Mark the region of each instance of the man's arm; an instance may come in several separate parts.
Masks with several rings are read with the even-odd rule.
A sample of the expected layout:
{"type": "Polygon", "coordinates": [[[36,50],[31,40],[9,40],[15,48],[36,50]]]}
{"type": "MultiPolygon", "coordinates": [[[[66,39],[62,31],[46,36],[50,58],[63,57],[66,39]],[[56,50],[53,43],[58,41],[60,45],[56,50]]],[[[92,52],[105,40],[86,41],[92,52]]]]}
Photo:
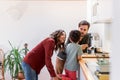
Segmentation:
{"type": "Polygon", "coordinates": [[[87,48],[91,46],[91,36],[89,32],[88,35],[87,33],[79,43],[82,47],[83,52],[87,52],[87,48]]]}
{"type": "Polygon", "coordinates": [[[83,51],[84,50],[88,47],[88,44],[82,44],[81,46],[83,51]]]}

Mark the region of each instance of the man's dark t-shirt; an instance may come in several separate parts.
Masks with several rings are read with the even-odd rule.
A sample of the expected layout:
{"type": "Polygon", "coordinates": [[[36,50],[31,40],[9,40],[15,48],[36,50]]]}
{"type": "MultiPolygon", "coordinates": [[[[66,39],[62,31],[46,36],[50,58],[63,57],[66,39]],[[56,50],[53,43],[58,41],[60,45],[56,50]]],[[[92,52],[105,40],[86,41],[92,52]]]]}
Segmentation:
{"type": "MultiPolygon", "coordinates": [[[[88,44],[88,47],[92,46],[91,45],[91,37],[90,33],[89,33],[85,35],[81,41],[80,40],[78,44],[82,45],[83,44],[88,44]]],[[[86,53],[87,52],[87,48],[86,47],[83,51],[83,53],[86,53]]],[[[66,45],[70,43],[70,42],[69,38],[66,43],[66,45]]]]}

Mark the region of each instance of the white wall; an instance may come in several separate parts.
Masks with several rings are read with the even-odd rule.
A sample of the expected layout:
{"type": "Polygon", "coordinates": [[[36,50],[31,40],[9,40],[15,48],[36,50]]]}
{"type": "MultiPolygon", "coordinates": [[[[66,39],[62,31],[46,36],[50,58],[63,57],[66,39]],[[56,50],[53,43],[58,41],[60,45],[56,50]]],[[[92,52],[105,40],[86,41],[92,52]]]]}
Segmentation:
{"type": "Polygon", "coordinates": [[[72,29],[77,29],[78,22],[82,20],[82,19],[86,19],[86,1],[0,1],[0,29],[0,36],[2,37],[0,40],[0,45],[4,45],[8,47],[9,47],[8,43],[8,39],[9,40],[16,45],[25,43],[26,41],[29,45],[30,50],[33,47],[52,32],[57,29],[64,29],[67,33],[72,29]]]}
{"type": "Polygon", "coordinates": [[[92,33],[98,33],[100,37],[100,44],[102,48],[103,51],[111,53],[111,31],[112,23],[108,24],[104,23],[98,23],[96,24],[91,24],[91,26],[89,32],[92,33]]]}
{"type": "Polygon", "coordinates": [[[113,0],[113,18],[112,33],[112,44],[111,42],[112,46],[112,50],[111,59],[112,64],[110,65],[112,65],[111,68],[111,80],[116,80],[120,79],[120,61],[119,63],[120,59],[120,35],[119,37],[120,31],[120,25],[119,27],[120,23],[120,0],[113,0]]]}
{"type": "MultiPolygon", "coordinates": [[[[87,14],[86,13],[87,8],[86,5],[86,1],[26,1],[13,1],[15,0],[7,1],[1,0],[0,3],[0,48],[5,48],[4,52],[5,51],[10,47],[8,43],[8,40],[10,40],[15,46],[20,45],[23,47],[23,45],[26,41],[28,44],[29,49],[31,49],[43,39],[48,36],[49,36],[50,33],[57,29],[64,29],[67,33],[68,36],[68,32],[72,29],[77,29],[78,24],[82,19],[86,19],[87,14]]],[[[40,77],[40,80],[48,80],[49,76],[48,72],[45,67],[45,69],[43,69],[39,77],[40,77]]],[[[8,79],[10,80],[11,79],[7,78],[8,79]]],[[[54,60],[55,62],[55,57],[54,60]]]]}

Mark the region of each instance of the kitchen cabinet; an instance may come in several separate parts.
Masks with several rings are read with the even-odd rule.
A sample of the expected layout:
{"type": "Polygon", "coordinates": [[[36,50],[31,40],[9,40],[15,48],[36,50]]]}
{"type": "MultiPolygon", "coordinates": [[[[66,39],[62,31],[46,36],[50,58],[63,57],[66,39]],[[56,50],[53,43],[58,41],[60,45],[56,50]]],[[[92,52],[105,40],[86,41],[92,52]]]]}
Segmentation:
{"type": "Polygon", "coordinates": [[[80,72],[79,76],[80,74],[80,79],[78,80],[86,80],[86,78],[84,74],[84,70],[83,72],[82,67],[80,67],[80,72]]]}
{"type": "MultiPolygon", "coordinates": [[[[98,77],[96,73],[95,74],[96,71],[103,72],[108,72],[109,71],[109,65],[108,67],[107,65],[105,69],[105,64],[104,63],[104,67],[102,67],[98,64],[98,60],[101,60],[103,57],[102,55],[103,55],[103,54],[92,55],[86,54],[85,53],[82,57],[82,60],[79,61],[80,65],[80,80],[109,80],[109,74],[107,73],[98,73],[98,77]],[[98,58],[99,56],[99,59],[98,58]],[[108,68],[108,71],[107,70],[108,68]]],[[[108,54],[104,54],[104,55],[104,61],[109,61],[109,55],[108,54]]]]}
{"type": "Polygon", "coordinates": [[[89,5],[88,6],[87,8],[88,10],[87,14],[90,16],[88,17],[91,24],[91,26],[89,30],[90,33],[95,33],[99,34],[100,38],[100,40],[101,46],[103,51],[107,51],[107,52],[111,53],[111,36],[112,20],[112,14],[113,0],[88,0],[89,5]]]}
{"type": "Polygon", "coordinates": [[[92,7],[91,11],[92,9],[91,13],[92,17],[91,18],[92,23],[111,23],[112,19],[112,0],[92,0],[91,5],[92,6],[91,9],[92,7]]]}

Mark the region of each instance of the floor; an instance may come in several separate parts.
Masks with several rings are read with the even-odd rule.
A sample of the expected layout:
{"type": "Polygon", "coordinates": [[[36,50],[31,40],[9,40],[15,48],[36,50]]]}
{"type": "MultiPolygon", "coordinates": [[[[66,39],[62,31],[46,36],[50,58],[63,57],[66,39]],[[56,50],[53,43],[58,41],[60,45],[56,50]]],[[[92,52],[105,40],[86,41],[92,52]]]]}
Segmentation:
{"type": "MultiPolygon", "coordinates": [[[[37,80],[50,80],[50,78],[51,78],[47,69],[46,66],[42,69],[42,70],[38,77],[40,78],[37,80]]],[[[52,57],[52,62],[54,67],[55,65],[56,59],[56,55],[58,54],[54,53],[52,57]]]]}

